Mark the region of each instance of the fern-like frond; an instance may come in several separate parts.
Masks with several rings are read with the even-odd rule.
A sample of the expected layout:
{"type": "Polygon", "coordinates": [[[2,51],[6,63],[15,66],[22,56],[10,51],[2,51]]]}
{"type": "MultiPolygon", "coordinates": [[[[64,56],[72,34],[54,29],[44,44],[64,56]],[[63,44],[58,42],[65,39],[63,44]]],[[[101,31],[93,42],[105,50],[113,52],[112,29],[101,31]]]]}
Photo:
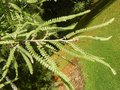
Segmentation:
{"type": "Polygon", "coordinates": [[[72,39],[77,40],[79,40],[83,38],[92,39],[102,41],[106,41],[112,38],[112,36],[106,37],[101,37],[93,36],[83,35],[79,35],[81,36],[77,36],[72,39]]]}
{"type": "Polygon", "coordinates": [[[46,52],[43,47],[41,47],[37,46],[38,49],[40,53],[45,59],[48,64],[52,66],[51,67],[55,68],[56,67],[57,67],[54,61],[51,60],[50,57],[46,52]]]}
{"type": "Polygon", "coordinates": [[[15,79],[18,78],[18,64],[15,58],[14,57],[14,62],[13,62],[15,70],[16,75],[15,78],[15,79]]]}
{"type": "Polygon", "coordinates": [[[101,59],[103,58],[100,58],[91,54],[85,52],[78,47],[74,44],[73,43],[69,43],[72,48],[78,52],[79,52],[84,55],[83,56],[83,57],[88,60],[95,61],[100,63],[110,68],[110,69],[114,75],[116,75],[116,71],[106,62],[101,59]],[[85,53],[83,53],[83,52],[84,52],[85,53]]]}
{"type": "Polygon", "coordinates": [[[31,63],[35,63],[34,62],[33,58],[28,51],[21,46],[19,44],[18,48],[20,52],[24,54],[28,57],[29,57],[29,58],[31,62],[31,63]]]}
{"type": "Polygon", "coordinates": [[[81,16],[90,12],[90,10],[85,10],[87,11],[81,12],[77,14],[66,16],[64,16],[56,18],[49,20],[46,22],[42,24],[42,26],[46,26],[52,24],[60,22],[64,22],[65,21],[70,20],[79,16],[81,16]]]}
{"type": "Polygon", "coordinates": [[[65,46],[61,44],[62,43],[52,41],[48,41],[51,43],[61,50],[62,50],[71,55],[77,57],[81,57],[79,58],[83,57],[81,55],[77,55],[76,53],[70,51],[63,47],[65,46]]]}
{"type": "Polygon", "coordinates": [[[44,45],[46,46],[44,47],[48,47],[47,48],[52,50],[50,51],[56,52],[58,50],[56,48],[48,43],[44,45]]]}
{"type": "MultiPolygon", "coordinates": [[[[79,16],[82,16],[83,15],[90,12],[90,10],[86,10],[87,11],[81,12],[82,13],[74,14],[74,15],[69,15],[69,16],[62,16],[62,17],[58,17],[58,18],[56,18],[46,21],[46,22],[40,25],[36,29],[29,32],[26,37],[28,39],[31,35],[36,34],[38,32],[43,30],[47,30],[45,29],[46,26],[50,25],[50,24],[53,24],[59,22],[70,20],[79,16]]],[[[51,29],[54,30],[56,27],[49,27],[49,28],[47,27],[50,30],[51,29]]],[[[61,28],[62,28],[62,30],[66,30],[67,29],[67,30],[72,27],[70,27],[67,28],[67,27],[66,28],[62,28],[62,27],[61,28]]],[[[56,29],[59,30],[59,27],[56,29]]],[[[73,26],[72,26],[73,27],[73,26]]]]}
{"type": "Polygon", "coordinates": [[[29,69],[31,75],[32,73],[33,75],[33,68],[31,63],[29,59],[24,53],[20,52],[24,59],[29,69]]]}
{"type": "Polygon", "coordinates": [[[12,48],[14,49],[10,49],[10,53],[7,61],[5,66],[4,66],[2,70],[3,70],[2,77],[0,80],[0,82],[5,78],[8,72],[8,71],[13,59],[14,59],[14,53],[16,49],[16,47],[12,48]]]}
{"type": "Polygon", "coordinates": [[[69,46],[71,46],[75,51],[79,51],[81,53],[79,54],[86,55],[85,51],[81,49],[71,42],[67,42],[69,46]]]}
{"type": "Polygon", "coordinates": [[[68,62],[72,63],[68,60],[67,59],[67,58],[63,56],[59,53],[56,52],[59,51],[55,48],[56,44],[55,46],[51,45],[48,43],[44,46],[46,47],[52,51],[53,53],[57,55],[63,59],[68,61],[68,62]]]}
{"type": "Polygon", "coordinates": [[[110,69],[114,76],[115,75],[118,73],[109,65],[111,64],[106,63],[108,62],[102,61],[104,60],[96,56],[89,54],[88,52],[86,56],[84,56],[85,59],[98,62],[106,66],[110,69]]]}
{"type": "Polygon", "coordinates": [[[108,25],[113,22],[115,18],[113,18],[108,21],[104,23],[90,27],[85,28],[77,30],[75,31],[77,32],[72,32],[66,35],[65,38],[70,38],[82,32],[95,30],[95,29],[103,27],[108,25]]]}
{"type": "Polygon", "coordinates": [[[63,31],[73,30],[75,28],[76,24],[72,24],[72,25],[65,27],[52,27],[54,26],[48,27],[49,26],[45,27],[43,27],[42,26],[41,31],[43,31],[56,32],[63,31]]]}
{"type": "Polygon", "coordinates": [[[0,45],[8,44],[12,44],[19,43],[14,41],[15,40],[6,40],[4,41],[0,41],[0,45]]]}
{"type": "Polygon", "coordinates": [[[70,89],[70,90],[74,90],[74,88],[70,82],[70,79],[69,81],[68,77],[65,76],[58,68],[54,68],[49,65],[49,64],[45,62],[45,60],[36,53],[32,47],[29,42],[26,42],[26,46],[28,50],[35,59],[42,65],[47,68],[51,71],[59,76],[70,89]]]}
{"type": "Polygon", "coordinates": [[[62,47],[64,46],[60,43],[52,42],[50,42],[54,44],[62,50],[63,50],[71,55],[81,58],[95,62],[95,61],[100,63],[108,67],[109,69],[110,67],[110,69],[114,75],[116,75],[116,71],[106,62],[102,60],[103,58],[98,57],[85,52],[77,47],[76,45],[72,43],[72,44],[69,43],[72,47],[75,51],[76,50],[77,53],[73,52],[70,51],[65,48],[62,47]],[[79,52],[79,53],[78,54],[78,52],[79,52]]]}
{"type": "Polygon", "coordinates": [[[29,52],[32,56],[33,57],[44,66],[47,68],[49,67],[49,64],[46,63],[43,57],[42,57],[35,52],[32,46],[31,46],[29,42],[26,42],[26,47],[29,52]]]}

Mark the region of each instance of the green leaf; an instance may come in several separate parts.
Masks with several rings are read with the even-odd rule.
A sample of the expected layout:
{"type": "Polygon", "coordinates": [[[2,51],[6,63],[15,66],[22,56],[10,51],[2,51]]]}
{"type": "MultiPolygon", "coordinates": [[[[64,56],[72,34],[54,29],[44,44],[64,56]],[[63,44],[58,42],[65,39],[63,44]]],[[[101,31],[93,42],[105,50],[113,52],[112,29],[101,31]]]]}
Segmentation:
{"type": "Polygon", "coordinates": [[[13,59],[14,59],[14,53],[16,48],[15,47],[12,49],[10,49],[10,53],[7,61],[5,65],[2,70],[4,70],[2,74],[2,79],[1,77],[0,82],[5,78],[8,72],[8,71],[13,59]]]}
{"type": "Polygon", "coordinates": [[[38,1],[36,0],[27,0],[27,3],[36,3],[38,1]]]}
{"type": "Polygon", "coordinates": [[[29,58],[31,62],[31,63],[35,63],[34,62],[33,58],[28,51],[21,46],[19,44],[18,48],[21,52],[22,53],[26,55],[28,58],[29,56],[29,58]]]}
{"type": "Polygon", "coordinates": [[[29,59],[25,54],[21,52],[22,55],[29,69],[31,75],[32,73],[33,75],[33,68],[31,63],[29,59]]]}
{"type": "Polygon", "coordinates": [[[42,26],[46,26],[52,24],[59,22],[64,22],[68,20],[70,20],[77,17],[84,15],[90,12],[90,10],[86,10],[86,11],[75,14],[67,16],[64,16],[56,18],[49,20],[46,22],[42,24],[42,26]]]}
{"type": "Polygon", "coordinates": [[[13,8],[21,13],[21,8],[19,8],[16,4],[12,3],[9,3],[11,6],[13,8]]]}

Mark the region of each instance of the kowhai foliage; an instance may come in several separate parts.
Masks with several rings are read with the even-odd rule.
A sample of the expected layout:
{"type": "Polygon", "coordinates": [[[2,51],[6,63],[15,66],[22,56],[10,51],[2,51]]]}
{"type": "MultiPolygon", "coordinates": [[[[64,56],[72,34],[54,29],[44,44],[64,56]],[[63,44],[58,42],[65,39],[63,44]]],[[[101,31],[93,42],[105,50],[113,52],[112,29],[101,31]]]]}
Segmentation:
{"type": "Polygon", "coordinates": [[[56,23],[63,22],[70,20],[88,13],[90,12],[90,10],[86,10],[86,11],[66,16],[63,16],[51,19],[47,21],[43,21],[40,15],[37,11],[39,7],[36,7],[35,4],[37,4],[42,5],[45,0],[2,0],[0,3],[0,31],[0,75],[1,73],[0,80],[0,88],[2,88],[6,85],[14,82],[19,79],[18,78],[19,73],[23,73],[18,71],[19,65],[19,57],[23,60],[24,60],[26,64],[31,75],[34,73],[33,64],[37,62],[38,63],[57,75],[61,78],[65,85],[67,89],[74,90],[73,86],[70,82],[69,78],[60,71],[57,66],[53,59],[52,61],[50,57],[52,53],[54,53],[61,49],[70,54],[75,56],[89,60],[94,61],[101,63],[110,68],[110,70],[114,73],[112,74],[116,74],[115,70],[107,63],[102,60],[102,58],[92,55],[77,47],[74,43],[74,41],[76,41],[82,38],[85,38],[98,40],[103,41],[108,40],[112,37],[111,36],[107,38],[101,37],[97,37],[82,35],[77,35],[76,37],[76,34],[80,34],[82,32],[93,30],[96,28],[99,28],[107,25],[111,23],[114,19],[114,18],[102,24],[91,27],[85,28],[78,30],[77,29],[75,33],[73,30],[76,24],[76,23],[70,25],[65,27],[60,27],[56,26],[56,23]],[[15,78],[11,80],[6,80],[6,78],[10,72],[11,67],[14,68],[15,72],[15,78]],[[68,44],[73,49],[78,53],[71,52],[68,50],[64,48],[64,44],[68,44]],[[66,32],[64,31],[69,31],[71,32],[65,35],[66,36],[59,37],[58,31],[59,32],[66,32]],[[30,11],[30,7],[34,7],[32,11],[35,11],[33,12],[30,11]]]}

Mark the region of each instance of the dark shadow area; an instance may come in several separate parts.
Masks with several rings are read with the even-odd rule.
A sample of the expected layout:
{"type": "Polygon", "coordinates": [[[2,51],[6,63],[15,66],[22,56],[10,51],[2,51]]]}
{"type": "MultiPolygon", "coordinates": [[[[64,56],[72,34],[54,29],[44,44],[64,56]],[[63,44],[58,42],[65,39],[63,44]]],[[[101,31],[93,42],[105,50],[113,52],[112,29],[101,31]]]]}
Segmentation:
{"type": "Polygon", "coordinates": [[[47,1],[43,3],[42,8],[44,9],[44,13],[42,14],[42,18],[45,20],[47,20],[58,17],[65,16],[76,13],[84,11],[84,10],[89,8],[89,7],[91,0],[58,0],[54,1],[56,0],[50,0],[52,1],[47,1]]]}

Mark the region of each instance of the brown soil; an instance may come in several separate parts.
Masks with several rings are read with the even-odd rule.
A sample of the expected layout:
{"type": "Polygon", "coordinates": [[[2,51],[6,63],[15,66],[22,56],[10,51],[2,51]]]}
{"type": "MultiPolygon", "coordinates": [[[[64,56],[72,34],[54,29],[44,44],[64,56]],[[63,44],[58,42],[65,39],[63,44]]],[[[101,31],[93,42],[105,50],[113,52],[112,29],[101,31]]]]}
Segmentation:
{"type": "MultiPolygon", "coordinates": [[[[76,65],[78,65],[78,59],[76,58],[75,57],[72,61],[72,63],[70,63],[66,66],[65,66],[63,70],[62,68],[63,73],[67,76],[68,76],[71,81],[72,85],[73,84],[75,88],[75,90],[83,90],[84,82],[83,77],[81,73],[81,67],[76,65]]],[[[66,89],[63,83],[60,78],[57,78],[58,88],[58,90],[66,90],[66,89]]]]}

